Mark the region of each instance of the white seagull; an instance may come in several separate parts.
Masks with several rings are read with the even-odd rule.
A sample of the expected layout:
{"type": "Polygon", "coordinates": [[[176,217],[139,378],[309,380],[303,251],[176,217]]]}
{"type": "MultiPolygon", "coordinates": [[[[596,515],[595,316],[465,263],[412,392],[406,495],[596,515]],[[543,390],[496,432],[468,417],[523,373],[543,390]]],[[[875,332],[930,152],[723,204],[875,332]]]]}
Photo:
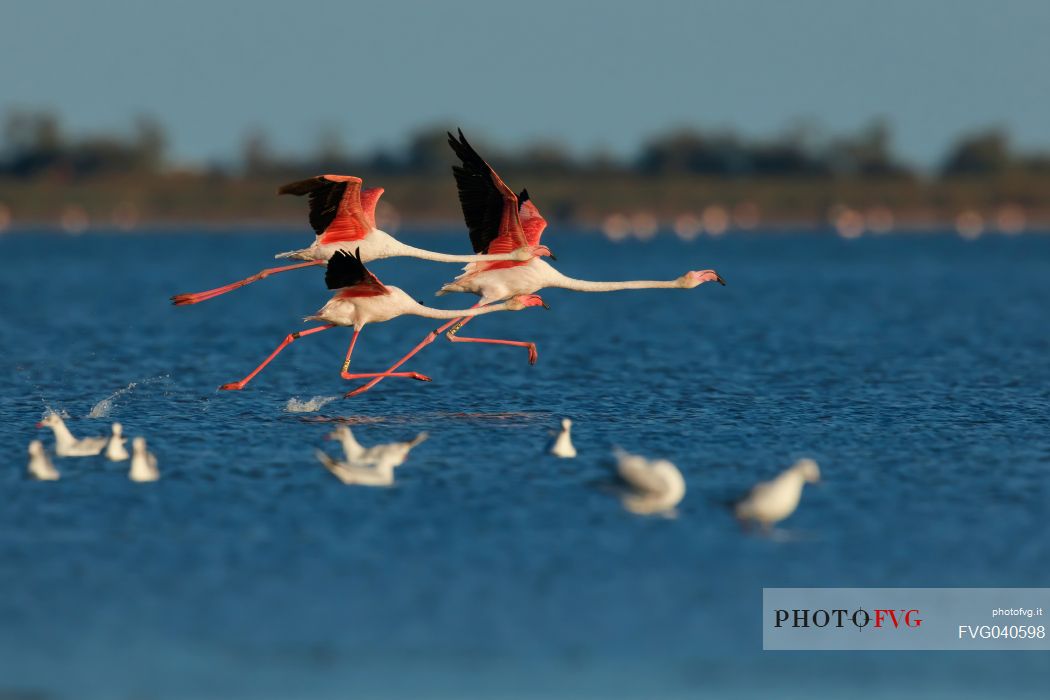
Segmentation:
{"type": "Polygon", "coordinates": [[[106,448],[105,455],[110,461],[123,461],[129,459],[129,454],[126,448],[126,438],[122,437],[122,425],[118,422],[112,423],[112,434],[109,440],[106,448]]]}
{"type": "Polygon", "coordinates": [[[344,424],[337,427],[328,437],[341,443],[347,463],[356,466],[376,466],[388,464],[393,468],[400,466],[405,462],[412,449],[427,439],[428,435],[425,431],[420,433],[410,441],[381,444],[368,448],[363,447],[355,438],[349,426],[344,424]]]}
{"type": "Polygon", "coordinates": [[[104,437],[92,437],[79,439],[75,438],[59,415],[53,411],[49,411],[41,421],[37,423],[37,427],[48,427],[52,429],[55,437],[55,454],[60,457],[85,456],[98,455],[106,445],[108,438],[104,437]]]}
{"type": "Polygon", "coordinates": [[[373,465],[356,462],[345,462],[337,461],[321,450],[316,450],[315,453],[318,460],[335,476],[343,483],[348,485],[383,486],[391,486],[394,481],[394,467],[391,461],[373,465]]]}
{"type": "Polygon", "coordinates": [[[773,524],[789,517],[797,509],[805,482],[816,483],[821,479],[818,465],[814,460],[806,458],[799,460],[792,466],[770,481],[762,482],[753,487],[748,496],[739,502],[735,508],[735,515],[741,520],[758,522],[767,531],[773,524]]]}
{"type": "Polygon", "coordinates": [[[133,451],[128,479],[137,482],[151,482],[160,479],[157,460],[154,454],[148,451],[146,441],[143,437],[135,437],[132,441],[133,451]]]}
{"type": "Polygon", "coordinates": [[[549,449],[550,454],[560,458],[573,458],[577,456],[577,452],[571,440],[571,433],[572,421],[568,418],[563,418],[561,422],[562,427],[556,438],[549,449]]]}
{"type": "Polygon", "coordinates": [[[675,506],[682,500],[686,491],[685,479],[674,464],[664,459],[649,460],[641,456],[631,454],[617,448],[615,454],[617,459],[616,472],[628,488],[622,497],[622,505],[630,512],[643,515],[659,513],[671,515],[675,506]]]}
{"type": "Polygon", "coordinates": [[[45,449],[41,441],[34,440],[29,443],[28,452],[30,456],[27,469],[30,476],[35,479],[45,481],[52,481],[60,479],[60,474],[54,466],[45,449]]]}

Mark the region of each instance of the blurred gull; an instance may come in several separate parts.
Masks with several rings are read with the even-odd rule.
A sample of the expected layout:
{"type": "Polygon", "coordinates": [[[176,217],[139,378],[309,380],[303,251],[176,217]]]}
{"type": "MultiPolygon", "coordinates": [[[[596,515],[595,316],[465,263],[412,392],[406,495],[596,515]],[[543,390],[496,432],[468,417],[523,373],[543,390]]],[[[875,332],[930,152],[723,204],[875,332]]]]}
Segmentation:
{"type": "Polygon", "coordinates": [[[329,439],[339,440],[342,445],[347,464],[355,466],[375,466],[388,465],[392,468],[398,467],[404,463],[412,449],[427,439],[428,435],[425,431],[420,433],[410,441],[381,444],[368,448],[363,447],[355,438],[348,425],[340,425],[329,435],[329,439]]]}
{"type": "Polygon", "coordinates": [[[156,456],[148,451],[146,442],[143,437],[135,437],[133,441],[133,452],[130,470],[128,476],[130,480],[137,482],[152,482],[160,478],[156,456]]]}
{"type": "Polygon", "coordinates": [[[29,443],[28,452],[30,456],[27,469],[30,476],[35,479],[45,481],[51,481],[60,479],[60,474],[53,465],[41,441],[34,440],[29,443]]]}
{"type": "Polygon", "coordinates": [[[359,462],[342,462],[334,459],[320,449],[315,452],[318,459],[326,468],[343,483],[348,485],[381,486],[391,486],[394,481],[394,466],[390,460],[373,465],[359,462]]]}
{"type": "Polygon", "coordinates": [[[753,487],[749,495],[735,506],[735,512],[738,519],[759,522],[767,530],[774,524],[790,516],[797,509],[805,482],[816,483],[821,479],[818,465],[813,459],[799,459],[795,464],[770,481],[760,483],[753,487]]]}
{"type": "Polygon", "coordinates": [[[577,456],[577,452],[571,440],[571,434],[572,421],[568,418],[563,418],[561,422],[562,427],[556,438],[550,447],[549,452],[553,455],[562,458],[573,458],[577,456]]]}
{"type": "Polygon", "coordinates": [[[53,411],[49,411],[37,425],[37,427],[50,427],[53,431],[55,438],[55,454],[60,457],[79,456],[89,456],[98,455],[106,445],[108,438],[104,437],[95,437],[76,439],[66,426],[61,417],[53,411]]]}
{"type": "Polygon", "coordinates": [[[112,461],[123,461],[129,459],[129,454],[125,446],[126,442],[126,438],[122,437],[122,425],[118,422],[112,423],[112,434],[107,445],[105,454],[108,459],[112,461]]]}
{"type": "Polygon", "coordinates": [[[643,515],[661,513],[671,515],[675,506],[682,500],[686,491],[686,485],[680,471],[670,462],[663,459],[649,460],[641,456],[631,454],[617,448],[615,454],[617,461],[616,472],[628,490],[622,495],[622,505],[630,512],[643,515]]]}

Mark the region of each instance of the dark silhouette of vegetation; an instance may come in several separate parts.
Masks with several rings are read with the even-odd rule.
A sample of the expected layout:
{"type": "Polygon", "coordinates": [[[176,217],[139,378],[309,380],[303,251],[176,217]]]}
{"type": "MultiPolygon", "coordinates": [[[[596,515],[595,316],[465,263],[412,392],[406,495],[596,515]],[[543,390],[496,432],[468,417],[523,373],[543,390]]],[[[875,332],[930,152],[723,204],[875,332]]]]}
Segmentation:
{"type": "MultiPolygon", "coordinates": [[[[643,144],[636,158],[624,161],[604,156],[577,158],[558,142],[546,141],[510,153],[485,143],[484,150],[498,167],[510,171],[540,174],[602,171],[643,176],[674,176],[695,175],[730,178],[803,177],[912,178],[919,174],[892,151],[892,130],[885,119],[877,119],[856,134],[823,139],[810,128],[796,128],[772,139],[748,140],[728,131],[706,131],[687,126],[656,135],[643,144]]],[[[58,117],[48,112],[15,110],[6,115],[0,147],[0,176],[22,179],[56,176],[83,178],[108,175],[161,173],[166,167],[166,138],[161,124],[151,117],[138,117],[128,134],[99,134],[75,137],[63,131],[58,117]]],[[[373,153],[351,156],[336,127],[320,128],[316,151],[297,158],[275,154],[265,132],[259,129],[248,130],[241,145],[240,162],[226,169],[248,178],[267,177],[293,172],[325,172],[335,170],[358,170],[379,174],[443,175],[451,163],[445,133],[451,127],[443,125],[413,131],[400,150],[381,149],[373,153]]],[[[942,176],[991,175],[1012,170],[1046,170],[1050,163],[1048,154],[1017,154],[1011,150],[1007,133],[995,128],[964,136],[949,150],[939,171],[942,176]]]]}
{"type": "MultiPolygon", "coordinates": [[[[711,200],[730,206],[743,202],[756,203],[767,217],[822,221],[830,205],[879,206],[951,217],[961,209],[1017,204],[1050,214],[1050,153],[1017,153],[1003,130],[993,128],[960,137],[934,172],[921,172],[894,153],[890,122],[878,118],[853,134],[827,136],[806,123],[767,139],[747,138],[730,131],[682,127],[651,136],[630,159],[599,152],[580,156],[556,141],[536,142],[511,151],[486,142],[482,133],[470,136],[494,166],[518,187],[543,184],[544,210],[554,218],[594,219],[611,212],[649,209],[662,215],[693,211],[711,200]],[[980,180],[997,179],[995,188],[977,186],[980,180]]],[[[246,131],[237,161],[177,168],[167,159],[167,138],[158,120],[139,116],[124,132],[75,135],[65,131],[58,116],[46,111],[12,110],[5,117],[0,137],[0,211],[13,210],[17,216],[50,218],[56,197],[91,211],[134,210],[146,218],[268,218],[274,212],[293,212],[292,205],[272,202],[274,185],[319,173],[353,173],[391,189],[386,199],[408,217],[454,219],[457,215],[449,171],[451,159],[445,133],[455,125],[434,125],[410,133],[401,147],[364,152],[347,145],[336,126],[319,127],[315,148],[299,156],[278,153],[262,129],[246,131]],[[406,196],[398,201],[395,186],[406,196]]]]}
{"type": "Polygon", "coordinates": [[[81,178],[112,174],[158,172],[164,165],[166,139],[160,123],[149,117],[140,117],[135,120],[132,132],[128,135],[105,134],[74,138],[63,132],[58,117],[48,112],[12,111],[7,115],[3,130],[4,140],[0,150],[0,174],[23,179],[53,176],[81,178]]]}

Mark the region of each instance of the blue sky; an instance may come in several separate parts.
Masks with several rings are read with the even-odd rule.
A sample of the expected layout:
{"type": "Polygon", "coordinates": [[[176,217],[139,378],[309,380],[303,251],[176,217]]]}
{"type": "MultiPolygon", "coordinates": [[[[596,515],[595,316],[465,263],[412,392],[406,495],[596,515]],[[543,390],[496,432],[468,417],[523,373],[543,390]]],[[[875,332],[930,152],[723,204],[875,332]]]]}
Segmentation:
{"type": "Polygon", "coordinates": [[[834,132],[854,130],[878,115],[892,120],[898,152],[917,163],[932,165],[959,133],[992,124],[1008,127],[1019,145],[1050,148],[1050,7],[1048,0],[880,0],[703,1],[587,2],[576,0],[397,2],[302,2],[198,0],[158,3],[106,0],[87,2],[35,0],[6,4],[0,24],[0,111],[13,106],[56,108],[74,132],[125,128],[137,112],[157,115],[169,130],[173,154],[186,160],[234,157],[249,126],[264,129],[278,149],[289,152],[313,150],[321,127],[337,127],[352,150],[398,145],[410,129],[437,121],[454,123],[509,146],[551,137],[582,153],[599,147],[628,155],[652,132],[684,124],[732,128],[751,136],[771,136],[803,118],[834,132]]]}

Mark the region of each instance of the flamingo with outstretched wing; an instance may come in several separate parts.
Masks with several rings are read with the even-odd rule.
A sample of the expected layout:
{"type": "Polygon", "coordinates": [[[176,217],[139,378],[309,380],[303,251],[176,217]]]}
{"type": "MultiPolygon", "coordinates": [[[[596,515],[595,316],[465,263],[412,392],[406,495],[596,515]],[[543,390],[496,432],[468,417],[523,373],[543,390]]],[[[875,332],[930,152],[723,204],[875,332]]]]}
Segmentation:
{"type": "Polygon", "coordinates": [[[364,262],[391,257],[412,257],[441,262],[525,261],[536,255],[550,255],[550,250],[542,246],[527,248],[523,246],[491,255],[452,255],[434,252],[404,244],[376,226],[375,209],[384,188],[362,189],[362,179],[354,176],[327,174],[287,184],[278,189],[278,194],[309,195],[309,222],[317,235],[311,247],[277,254],[276,258],[288,258],[307,261],[295,264],[265,269],[247,278],[210,290],[173,296],[171,301],[176,305],[189,305],[208,300],[278,273],[325,264],[338,250],[349,253],[358,249],[364,262]]]}
{"type": "MultiPolygon", "coordinates": [[[[463,213],[475,252],[495,252],[539,245],[547,223],[525,189],[517,196],[469,143],[460,129],[458,137],[448,134],[449,144],[462,163],[453,167],[463,213]]],[[[480,307],[522,294],[531,294],[545,288],[560,288],[584,292],[606,292],[622,290],[659,288],[690,289],[711,281],[724,285],[722,277],[713,270],[690,271],[673,280],[661,281],[638,280],[615,282],[601,282],[576,279],[563,275],[547,262],[534,257],[526,261],[479,261],[468,264],[464,272],[439,290],[438,295],[454,292],[474,293],[481,298],[476,307],[480,307]]],[[[451,342],[480,343],[526,347],[530,365],[538,360],[537,346],[534,342],[458,336],[458,332],[474,315],[465,315],[442,326],[427,336],[398,362],[390,367],[393,371],[444,332],[451,342]]],[[[383,378],[377,377],[348,395],[356,395],[367,391],[383,378]]]]}

